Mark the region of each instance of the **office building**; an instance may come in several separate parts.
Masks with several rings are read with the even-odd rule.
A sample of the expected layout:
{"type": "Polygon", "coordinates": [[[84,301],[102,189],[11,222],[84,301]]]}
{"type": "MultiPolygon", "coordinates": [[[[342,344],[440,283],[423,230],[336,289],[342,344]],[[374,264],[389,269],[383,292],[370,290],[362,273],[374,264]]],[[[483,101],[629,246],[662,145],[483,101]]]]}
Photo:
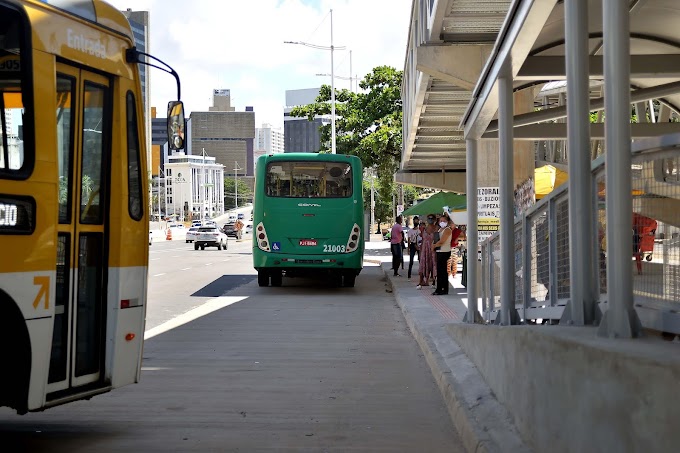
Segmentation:
{"type": "Polygon", "coordinates": [[[267,123],[263,123],[261,127],[256,129],[256,133],[255,150],[256,154],[276,154],[284,152],[284,134],[281,128],[277,128],[267,123]]]}
{"type": "Polygon", "coordinates": [[[294,107],[306,105],[314,103],[319,94],[320,88],[308,88],[310,89],[286,90],[286,106],[284,109],[284,152],[288,153],[293,152],[318,152],[321,148],[321,136],[320,127],[330,123],[330,118],[325,116],[319,116],[310,122],[306,117],[291,117],[290,113],[294,107]]]}
{"type": "Polygon", "coordinates": [[[231,106],[230,91],[223,89],[214,89],[213,94],[213,106],[206,112],[191,112],[191,123],[187,130],[191,130],[191,148],[194,154],[198,154],[205,150],[206,155],[216,158],[216,163],[224,165],[225,175],[230,176],[253,177],[254,173],[255,112],[252,107],[246,107],[245,112],[238,112],[231,106]]]}
{"type": "MultiPolygon", "coordinates": [[[[127,18],[132,30],[137,50],[150,54],[150,23],[148,11],[133,11],[129,8],[122,12],[127,18]]],[[[142,102],[144,107],[144,115],[145,129],[147,136],[147,165],[152,169],[151,145],[152,143],[150,138],[151,132],[150,94],[149,67],[144,64],[138,65],[143,96],[142,102]]]]}

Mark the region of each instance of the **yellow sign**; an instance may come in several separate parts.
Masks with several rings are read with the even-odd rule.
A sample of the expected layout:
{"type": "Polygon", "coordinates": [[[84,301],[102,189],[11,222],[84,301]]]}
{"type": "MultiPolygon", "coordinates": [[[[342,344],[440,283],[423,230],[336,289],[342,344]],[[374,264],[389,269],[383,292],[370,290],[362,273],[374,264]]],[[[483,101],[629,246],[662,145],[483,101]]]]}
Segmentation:
{"type": "Polygon", "coordinates": [[[49,308],[49,296],[50,276],[34,276],[34,285],[39,285],[40,287],[37,295],[33,303],[34,308],[37,310],[44,296],[44,308],[47,309],[49,308]]]}

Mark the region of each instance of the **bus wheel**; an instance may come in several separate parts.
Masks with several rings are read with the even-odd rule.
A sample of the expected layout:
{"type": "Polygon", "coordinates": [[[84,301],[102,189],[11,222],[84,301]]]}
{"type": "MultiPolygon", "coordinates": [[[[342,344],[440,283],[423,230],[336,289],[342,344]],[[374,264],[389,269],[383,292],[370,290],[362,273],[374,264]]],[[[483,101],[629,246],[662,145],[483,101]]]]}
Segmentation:
{"type": "Polygon", "coordinates": [[[194,250],[198,250],[199,246],[196,242],[194,245],[194,250]]]}
{"type": "Polygon", "coordinates": [[[205,245],[201,245],[200,249],[201,247],[201,250],[205,250],[205,245]]]}
{"type": "Polygon", "coordinates": [[[271,283],[273,287],[278,287],[282,286],[282,271],[280,270],[276,270],[272,272],[271,277],[271,283]]]}
{"type": "Polygon", "coordinates": [[[258,285],[261,287],[268,287],[269,285],[269,275],[267,271],[262,269],[261,269],[259,270],[258,271],[258,285]]]}
{"type": "Polygon", "coordinates": [[[353,287],[355,286],[356,274],[354,273],[348,273],[344,275],[344,286],[347,287],[353,287]]]}

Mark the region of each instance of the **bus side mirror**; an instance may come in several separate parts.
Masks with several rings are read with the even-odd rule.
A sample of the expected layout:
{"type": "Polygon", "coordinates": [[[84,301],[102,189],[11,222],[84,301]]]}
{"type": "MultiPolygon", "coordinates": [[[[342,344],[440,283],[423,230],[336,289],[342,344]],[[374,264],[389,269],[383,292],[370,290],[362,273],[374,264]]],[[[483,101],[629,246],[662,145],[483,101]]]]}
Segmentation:
{"type": "Polygon", "coordinates": [[[172,150],[180,150],[185,148],[185,120],[183,103],[180,101],[172,101],[168,103],[167,124],[167,135],[169,147],[172,150]]]}

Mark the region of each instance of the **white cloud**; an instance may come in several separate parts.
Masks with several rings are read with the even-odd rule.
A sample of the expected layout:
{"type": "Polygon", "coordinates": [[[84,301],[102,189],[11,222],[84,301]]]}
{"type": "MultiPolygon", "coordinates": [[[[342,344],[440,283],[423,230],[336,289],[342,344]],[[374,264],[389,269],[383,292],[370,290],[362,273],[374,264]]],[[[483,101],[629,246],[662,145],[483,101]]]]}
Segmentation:
{"type": "MultiPolygon", "coordinates": [[[[245,2],[230,0],[195,0],[191,3],[172,0],[110,0],[118,9],[150,10],[151,30],[150,53],[165,61],[175,69],[181,78],[183,99],[187,112],[207,110],[211,104],[212,88],[229,88],[237,110],[244,110],[245,106],[254,106],[257,125],[264,122],[282,126],[285,90],[317,86],[330,82],[329,77],[318,77],[314,74],[330,72],[330,52],[297,45],[283,44],[284,40],[306,42],[324,46],[330,46],[330,28],[329,9],[333,9],[334,46],[345,46],[346,50],[334,51],[336,75],[348,77],[350,73],[348,51],[352,49],[352,72],[361,78],[375,66],[386,65],[403,68],[411,4],[409,0],[255,0],[245,2]]],[[[152,105],[157,106],[162,116],[167,101],[177,97],[174,78],[153,69],[150,75],[152,105]]],[[[336,87],[349,87],[349,81],[336,79],[336,87]]]]}

